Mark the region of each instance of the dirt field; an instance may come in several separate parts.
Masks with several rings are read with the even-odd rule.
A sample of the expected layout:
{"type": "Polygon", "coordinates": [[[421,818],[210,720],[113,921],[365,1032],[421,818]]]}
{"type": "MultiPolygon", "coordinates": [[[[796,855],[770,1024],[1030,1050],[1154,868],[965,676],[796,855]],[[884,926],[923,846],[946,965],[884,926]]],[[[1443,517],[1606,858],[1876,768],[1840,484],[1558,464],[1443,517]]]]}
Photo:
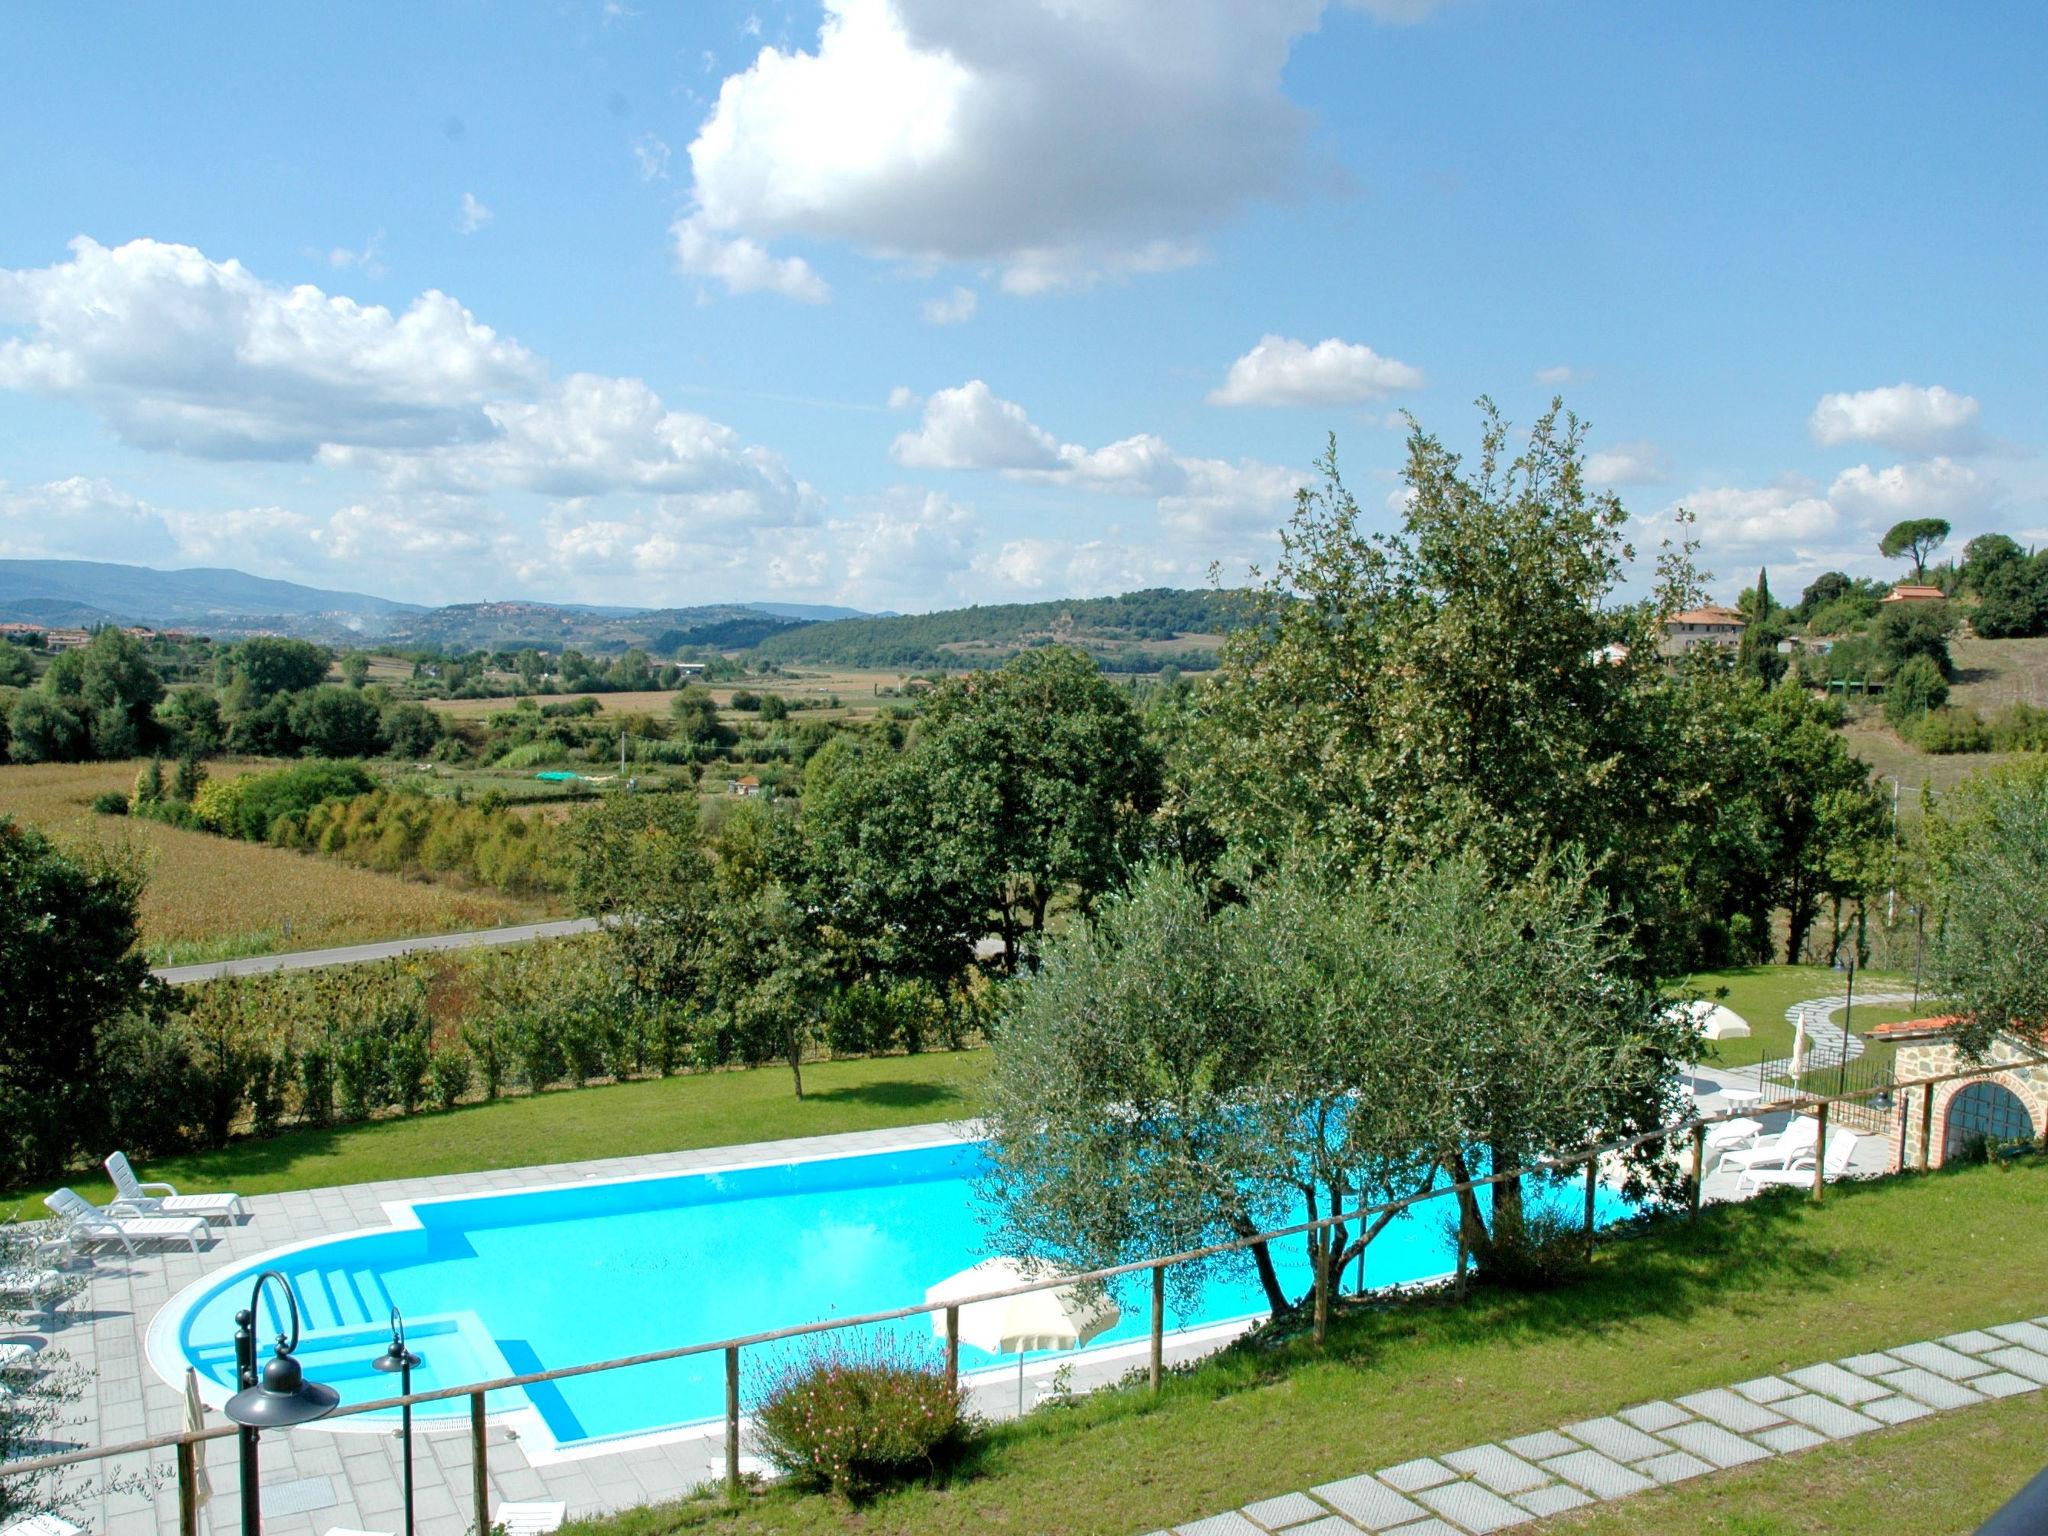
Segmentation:
{"type": "MultiPolygon", "coordinates": [[[[95,815],[89,803],[99,792],[132,788],[140,763],[0,766],[0,814],[40,826],[64,844],[135,848],[147,861],[150,879],[142,901],[143,942],[158,963],[228,957],[514,923],[546,914],[541,906],[487,892],[469,892],[370,871],[312,856],[175,828],[142,819],[95,815]]],[[[230,775],[237,769],[217,764],[215,774],[230,775]]]]}

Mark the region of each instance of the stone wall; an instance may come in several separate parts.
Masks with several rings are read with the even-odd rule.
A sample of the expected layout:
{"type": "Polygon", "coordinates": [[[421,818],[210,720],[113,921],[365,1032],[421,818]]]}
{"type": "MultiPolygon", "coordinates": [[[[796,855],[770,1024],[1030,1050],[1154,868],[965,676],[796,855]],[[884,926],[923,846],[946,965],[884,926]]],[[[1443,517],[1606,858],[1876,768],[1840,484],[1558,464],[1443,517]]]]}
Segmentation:
{"type": "MultiPolygon", "coordinates": [[[[2013,1067],[2008,1064],[2042,1054],[2002,1035],[1994,1040],[1981,1063],[1965,1058],[1953,1041],[1944,1036],[1905,1042],[1898,1048],[1896,1074],[1900,1082],[1943,1075],[1981,1065],[1991,1069],[1980,1078],[1962,1079],[1937,1085],[1933,1091],[1932,1137],[1927,1141],[1929,1166],[1940,1167],[1943,1159],[1948,1107],[1954,1098],[1974,1081],[1989,1080],[2009,1090],[2028,1108],[2037,1137],[2048,1127],[2048,1066],[2013,1067]]],[[[1915,1088],[1904,1091],[1906,1166],[1920,1165],[1926,1089],[1915,1088]]]]}

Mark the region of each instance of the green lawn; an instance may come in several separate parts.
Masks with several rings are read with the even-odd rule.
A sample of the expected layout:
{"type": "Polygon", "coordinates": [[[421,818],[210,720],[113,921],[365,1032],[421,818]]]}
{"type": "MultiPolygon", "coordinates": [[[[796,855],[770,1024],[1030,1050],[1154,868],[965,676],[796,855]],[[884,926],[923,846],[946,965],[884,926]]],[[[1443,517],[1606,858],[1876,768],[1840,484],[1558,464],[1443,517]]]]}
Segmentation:
{"type": "MultiPolygon", "coordinates": [[[[924,1123],[967,1116],[990,1059],[984,1050],[818,1063],[804,1067],[806,1098],[796,1101],[787,1067],[712,1073],[573,1090],[324,1130],[293,1130],[267,1140],[241,1140],[225,1148],[157,1159],[138,1170],[143,1178],[168,1180],[183,1189],[229,1189],[248,1194],[688,1149],[924,1123]]],[[[41,1215],[39,1190],[0,1195],[0,1216],[20,1202],[26,1214],[41,1215]]],[[[96,1169],[73,1186],[96,1203],[111,1197],[111,1188],[96,1169]]]]}
{"type": "MultiPolygon", "coordinates": [[[[1688,984],[1703,995],[1724,1004],[1749,1022],[1753,1032],[1746,1038],[1716,1042],[1708,1064],[1736,1068],[1791,1055],[1795,1029],[1784,1017],[1792,1005],[1845,991],[1846,974],[1821,966],[1763,965],[1703,973],[1690,978],[1688,984]]],[[[1938,1009],[1933,999],[1924,999],[1921,1008],[1899,1005],[1867,1006],[1858,1002],[1850,1019],[1838,1018],[1858,1034],[1879,1023],[1926,1016],[1938,1009]]],[[[1912,977],[1858,971],[1856,979],[1857,994],[1912,989],[1912,977]]]]}
{"type": "MultiPolygon", "coordinates": [[[[1835,1187],[1819,1208],[1788,1191],[1608,1246],[1577,1286],[1539,1296],[1476,1292],[1463,1306],[1434,1302],[1340,1314],[1323,1355],[1304,1342],[1240,1348],[1172,1379],[1166,1394],[1107,1393],[990,1433],[967,1476],[894,1494],[856,1512],[821,1498],[776,1489],[728,1512],[714,1499],[641,1510],[572,1528],[582,1536],[743,1536],[859,1531],[864,1536],[1127,1536],[1414,1457],[1540,1429],[1629,1405],[1939,1333],[2031,1316],[2043,1307],[2038,1277],[2048,1258],[2048,1165],[2034,1162],[1835,1187]]],[[[2022,1404],[1940,1417],[1929,1432],[1885,1431],[1834,1457],[1884,1457],[1884,1481],[1855,1487],[1855,1463],[1802,1457],[1734,1480],[1713,1479],[1606,1513],[1601,1530],[1882,1531],[1900,1536],[1968,1529],[2040,1468],[2042,1405],[2022,1404]],[[1896,1502],[1877,1493],[1893,1478],[1924,1493],[1896,1502]]]]}

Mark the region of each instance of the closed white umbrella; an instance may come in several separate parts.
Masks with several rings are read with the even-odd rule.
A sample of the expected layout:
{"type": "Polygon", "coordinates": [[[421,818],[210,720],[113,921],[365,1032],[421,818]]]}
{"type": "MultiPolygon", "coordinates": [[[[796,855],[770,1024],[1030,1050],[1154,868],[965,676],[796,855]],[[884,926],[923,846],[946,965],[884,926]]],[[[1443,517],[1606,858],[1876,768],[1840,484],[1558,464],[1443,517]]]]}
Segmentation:
{"type": "MultiPolygon", "coordinates": [[[[1121,1311],[1105,1293],[1083,1294],[1077,1286],[1052,1286],[1018,1295],[959,1307],[959,1338],[991,1354],[1016,1353],[1018,1357],[1018,1409],[1023,1412],[1023,1354],[1028,1351],[1077,1349],[1117,1324],[1121,1311]]],[[[926,1302],[944,1304],[1053,1277],[1056,1271],[1037,1261],[992,1257],[931,1286],[925,1293],[926,1302]]],[[[935,1335],[946,1338],[947,1314],[941,1310],[932,1314],[935,1335]]]]}
{"type": "MultiPolygon", "coordinates": [[[[184,1428],[188,1432],[195,1433],[204,1432],[206,1410],[200,1394],[195,1370],[188,1366],[185,1382],[184,1428]]],[[[205,1442],[193,1446],[195,1509],[203,1509],[210,1499],[210,1481],[205,1462],[205,1442]]]]}

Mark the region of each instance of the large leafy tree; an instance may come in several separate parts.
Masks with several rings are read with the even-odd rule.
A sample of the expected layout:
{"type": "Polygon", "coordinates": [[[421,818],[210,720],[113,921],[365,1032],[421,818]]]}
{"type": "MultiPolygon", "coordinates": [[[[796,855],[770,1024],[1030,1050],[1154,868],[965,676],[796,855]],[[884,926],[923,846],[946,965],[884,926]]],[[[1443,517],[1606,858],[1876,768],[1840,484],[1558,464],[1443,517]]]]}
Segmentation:
{"type": "Polygon", "coordinates": [[[153,717],[154,706],[164,697],[164,683],[151,665],[140,639],[111,625],[98,631],[87,645],[54,657],[40,684],[47,697],[72,710],[87,727],[93,756],[104,758],[126,757],[156,745],[161,736],[153,717]]]}
{"type": "Polygon", "coordinates": [[[1927,557],[1947,539],[1951,531],[1950,522],[1937,518],[1916,518],[1903,520],[1893,525],[1880,540],[1880,554],[1887,559],[1903,558],[1912,561],[1915,581],[1925,581],[1927,557]]]}
{"type": "Polygon", "coordinates": [[[660,794],[610,793],[570,822],[572,898],[579,913],[600,917],[632,986],[646,996],[678,1001],[691,999],[700,989],[714,894],[713,869],[702,838],[696,797],[688,793],[660,794]]]}
{"type": "Polygon", "coordinates": [[[325,648],[303,640],[258,635],[222,651],[216,660],[216,682],[229,694],[231,711],[238,712],[280,694],[299,692],[319,685],[326,678],[332,656],[325,648]]]}
{"type": "Polygon", "coordinates": [[[1938,904],[1937,937],[1930,956],[1934,985],[1960,1013],[1959,1036],[1967,1049],[1978,1054],[2002,1031],[2041,1045],[2048,1044],[2048,891],[2048,765],[2026,762],[1986,775],[1962,785],[1929,821],[1938,904]]]}
{"type": "MultiPolygon", "coordinates": [[[[1348,867],[1377,876],[1474,848],[1510,882],[1570,843],[1587,848],[1600,883],[1641,923],[1669,894],[1666,848],[1674,801],[1689,790],[1668,749],[1673,737],[1650,609],[1614,601],[1628,549],[1622,504],[1585,484],[1582,426],[1554,405],[1511,457],[1508,425],[1483,401],[1481,452],[1475,471],[1418,426],[1408,440],[1408,503],[1397,535],[1375,535],[1328,454],[1322,487],[1301,493],[1277,566],[1257,596],[1257,621],[1230,637],[1217,683],[1204,694],[1205,739],[1189,754],[1187,795],[1240,859],[1265,866],[1292,843],[1319,840],[1348,867]]],[[[1673,607],[1692,594],[1681,563],[1666,594],[1673,607]]]]}
{"type": "Polygon", "coordinates": [[[1002,942],[1007,970],[1033,962],[1055,899],[1069,896],[1082,911],[1125,876],[1142,847],[1145,818],[1158,802],[1160,765],[1128,700],[1081,650],[1057,646],[1023,652],[1000,668],[948,681],[932,693],[896,791],[909,793],[927,824],[924,835],[927,863],[939,884],[969,891],[1002,942]]]}
{"type": "Polygon", "coordinates": [[[140,866],[108,856],[78,858],[56,848],[40,833],[0,817],[0,975],[5,977],[6,1006],[0,1009],[0,1176],[15,1179],[58,1173],[98,1119],[95,1036],[103,1022],[142,1003],[149,985],[147,963],[137,949],[137,904],[144,881],[140,866]]]}

